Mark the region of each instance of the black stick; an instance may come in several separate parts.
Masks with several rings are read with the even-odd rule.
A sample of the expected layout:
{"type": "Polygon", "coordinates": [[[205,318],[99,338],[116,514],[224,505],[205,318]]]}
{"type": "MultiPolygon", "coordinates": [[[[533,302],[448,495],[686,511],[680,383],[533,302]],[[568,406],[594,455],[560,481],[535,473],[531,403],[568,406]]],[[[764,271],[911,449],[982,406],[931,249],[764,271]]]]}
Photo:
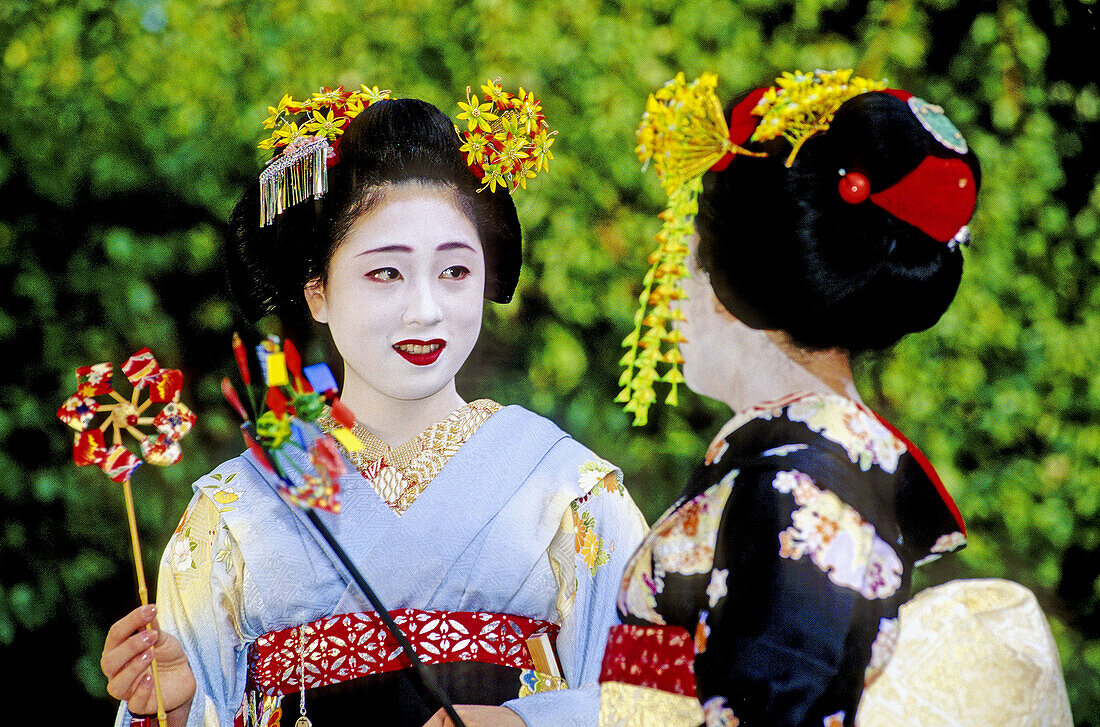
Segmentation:
{"type": "Polygon", "coordinates": [[[438,685],[424,663],[420,659],[412,645],[388,612],[388,611],[339,543],[313,509],[307,508],[306,512],[309,519],[332,549],[376,611],[386,628],[398,642],[429,695],[433,699],[441,706],[456,727],[465,727],[450,700],[438,685]]]}

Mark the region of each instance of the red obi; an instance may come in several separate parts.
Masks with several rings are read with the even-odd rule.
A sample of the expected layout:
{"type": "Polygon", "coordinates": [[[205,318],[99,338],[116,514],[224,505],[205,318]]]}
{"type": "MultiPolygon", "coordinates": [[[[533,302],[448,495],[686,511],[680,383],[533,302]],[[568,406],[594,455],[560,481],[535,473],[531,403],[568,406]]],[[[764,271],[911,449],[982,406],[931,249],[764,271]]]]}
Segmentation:
{"type": "MultiPolygon", "coordinates": [[[[307,689],[326,686],[364,676],[407,668],[411,663],[376,614],[372,611],[331,616],[305,625],[266,633],[249,647],[248,668],[250,686],[268,695],[279,695],[300,690],[299,677],[304,662],[305,685],[307,689]]],[[[459,612],[438,610],[398,609],[389,612],[426,665],[463,661],[473,661],[523,669],[534,669],[525,639],[544,632],[555,638],[560,627],[551,623],[514,615],[480,612],[459,612]]]]}
{"type": "Polygon", "coordinates": [[[694,671],[695,654],[692,636],[684,628],[676,626],[641,626],[619,625],[611,628],[602,664],[600,682],[617,682],[658,689],[663,691],[696,698],[696,685],[694,671]]]}

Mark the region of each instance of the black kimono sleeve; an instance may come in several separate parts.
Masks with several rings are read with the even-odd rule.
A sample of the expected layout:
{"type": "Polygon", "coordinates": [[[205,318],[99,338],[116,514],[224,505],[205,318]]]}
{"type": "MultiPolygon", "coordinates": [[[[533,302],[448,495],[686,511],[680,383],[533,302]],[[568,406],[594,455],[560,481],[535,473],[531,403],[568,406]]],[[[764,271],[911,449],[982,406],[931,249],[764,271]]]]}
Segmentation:
{"type": "Polygon", "coordinates": [[[863,684],[863,671],[882,617],[895,614],[904,589],[899,582],[876,588],[874,571],[885,558],[888,570],[900,572],[865,517],[835,493],[851,488],[850,481],[837,488],[827,481],[830,468],[815,468],[816,479],[805,472],[765,465],[740,470],[724,512],[715,549],[715,563],[708,589],[703,628],[710,630],[704,649],[695,659],[700,701],[732,710],[741,727],[815,725],[852,725],[863,684]]]}

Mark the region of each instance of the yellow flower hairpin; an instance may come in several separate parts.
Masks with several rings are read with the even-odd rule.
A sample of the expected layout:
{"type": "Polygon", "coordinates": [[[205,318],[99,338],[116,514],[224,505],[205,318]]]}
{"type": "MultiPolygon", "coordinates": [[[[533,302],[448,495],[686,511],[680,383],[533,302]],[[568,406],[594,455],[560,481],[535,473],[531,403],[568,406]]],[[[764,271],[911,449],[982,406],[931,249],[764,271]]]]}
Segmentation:
{"type": "Polygon", "coordinates": [[[359,91],[345,91],[342,86],[335,89],[324,87],[304,101],[297,101],[288,94],[283,96],[278,105],[268,107],[269,116],[263,126],[272,133],[258,144],[262,150],[283,150],[271,159],[260,176],[261,198],[260,227],[273,223],[276,216],[292,206],[308,199],[320,197],[328,190],[327,169],[337,158],[339,139],[352,119],[372,104],[390,96],[391,91],[362,85],[359,91]]]}
{"type": "Polygon", "coordinates": [[[553,156],[550,150],[557,132],[550,130],[540,103],[533,93],[520,88],[517,95],[504,91],[499,79],[488,81],[480,87],[483,96],[471,95],[471,88],[467,87],[465,102],[458,102],[460,112],[456,118],[465,122],[465,129],[460,128],[461,150],[467,157],[467,163],[483,184],[482,189],[488,188],[494,192],[498,186],[513,192],[518,188],[526,188],[527,180],[534,178],[539,171],[546,170],[553,156]]]}

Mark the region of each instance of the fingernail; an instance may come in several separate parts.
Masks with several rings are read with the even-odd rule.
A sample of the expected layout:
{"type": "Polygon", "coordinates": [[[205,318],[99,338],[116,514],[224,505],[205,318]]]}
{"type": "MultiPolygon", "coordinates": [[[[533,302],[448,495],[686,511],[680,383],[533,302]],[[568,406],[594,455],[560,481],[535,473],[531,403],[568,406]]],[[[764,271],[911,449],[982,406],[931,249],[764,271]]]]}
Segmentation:
{"type": "Polygon", "coordinates": [[[145,643],[150,644],[154,643],[157,639],[158,635],[156,631],[146,630],[141,634],[141,638],[145,643]]]}
{"type": "Polygon", "coordinates": [[[144,608],[144,613],[147,618],[151,618],[156,615],[157,609],[155,604],[149,604],[144,608]]]}
{"type": "Polygon", "coordinates": [[[148,650],[143,652],[140,658],[142,662],[147,662],[151,661],[153,657],[152,650],[148,650]]]}

